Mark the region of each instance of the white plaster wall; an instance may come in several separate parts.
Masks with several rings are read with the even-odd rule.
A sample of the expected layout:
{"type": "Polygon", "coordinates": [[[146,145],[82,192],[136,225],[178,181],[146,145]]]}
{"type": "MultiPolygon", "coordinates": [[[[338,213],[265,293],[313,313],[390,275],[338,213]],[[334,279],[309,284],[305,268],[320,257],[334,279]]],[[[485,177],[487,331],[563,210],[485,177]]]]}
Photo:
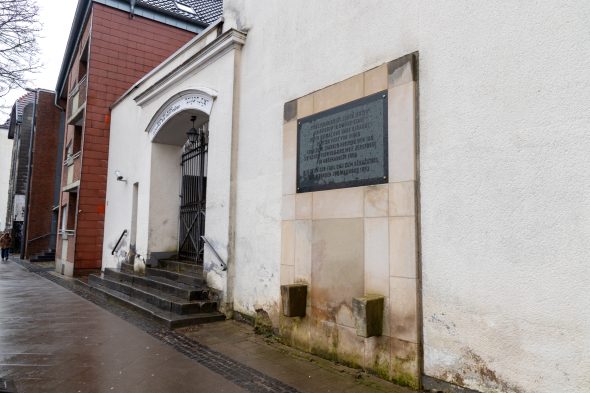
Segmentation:
{"type": "Polygon", "coordinates": [[[589,125],[590,79],[587,72],[590,62],[590,3],[579,0],[565,3],[551,1],[506,3],[492,2],[451,2],[435,12],[421,12],[420,52],[421,64],[421,137],[422,223],[426,373],[438,376],[464,369],[465,383],[483,391],[564,392],[590,392],[590,328],[590,292],[587,253],[590,235],[590,196],[589,125]],[[492,370],[500,382],[477,376],[479,366],[492,370]]]}
{"type": "MultiPolygon", "coordinates": [[[[124,259],[124,255],[110,255],[123,230],[131,230],[133,195],[133,184],[138,182],[138,196],[136,250],[139,255],[146,257],[148,250],[148,230],[150,201],[149,196],[150,182],[151,144],[145,132],[138,128],[142,118],[142,114],[133,100],[124,100],[112,111],[108,166],[104,240],[103,247],[103,268],[117,267],[117,263],[124,259]],[[117,169],[127,182],[117,181],[115,173],[117,169]]],[[[120,248],[126,254],[129,250],[129,235],[124,240],[120,248]]]]}
{"type": "Polygon", "coordinates": [[[420,51],[420,153],[425,374],[484,391],[527,392],[590,392],[587,371],[590,367],[590,291],[587,258],[590,233],[590,144],[589,127],[590,3],[584,1],[552,2],[455,1],[451,2],[372,0],[367,2],[298,0],[289,2],[225,0],[226,28],[233,26],[249,31],[242,58],[237,200],[235,309],[252,313],[259,306],[276,315],[279,296],[281,169],[281,137],[283,104],[291,100],[416,50],[420,51]]]}
{"type": "Polygon", "coordinates": [[[6,223],[6,212],[8,200],[8,191],[10,175],[11,163],[13,144],[13,140],[7,138],[8,130],[6,129],[0,128],[0,230],[4,230],[6,223]]]}
{"type": "MultiPolygon", "coordinates": [[[[107,207],[105,215],[105,234],[103,258],[103,268],[116,266],[116,260],[110,253],[122,230],[130,228],[133,184],[139,181],[137,252],[145,258],[152,252],[165,251],[172,247],[178,232],[178,197],[180,190],[180,147],[158,145],[151,142],[146,130],[155,115],[170,98],[183,91],[205,88],[217,93],[209,119],[209,149],[207,199],[206,235],[223,259],[227,262],[229,242],[229,184],[231,156],[234,54],[230,51],[211,63],[164,89],[140,108],[133,99],[147,90],[171,70],[165,66],[141,83],[138,88],[115,105],[112,111],[109,153],[109,176],[107,180],[107,207]],[[113,173],[117,168],[126,179],[127,183],[117,182],[113,173]],[[176,198],[175,204],[170,197],[176,198]]],[[[210,286],[223,291],[226,296],[226,272],[222,272],[219,265],[206,247],[205,266],[208,273],[207,279],[210,286]]],[[[187,117],[187,128],[177,132],[186,132],[190,125],[187,117]]],[[[200,46],[194,45],[191,50],[195,53],[200,46]]],[[[128,241],[122,248],[128,250],[128,241]]]]}
{"type": "MultiPolygon", "coordinates": [[[[180,195],[181,184],[180,165],[182,150],[180,146],[152,143],[150,147],[152,152],[150,173],[150,202],[148,232],[148,249],[152,252],[165,252],[176,253],[178,250],[180,195]]],[[[181,133],[185,130],[177,130],[181,133]]],[[[147,193],[146,189],[143,193],[147,193]]]]}

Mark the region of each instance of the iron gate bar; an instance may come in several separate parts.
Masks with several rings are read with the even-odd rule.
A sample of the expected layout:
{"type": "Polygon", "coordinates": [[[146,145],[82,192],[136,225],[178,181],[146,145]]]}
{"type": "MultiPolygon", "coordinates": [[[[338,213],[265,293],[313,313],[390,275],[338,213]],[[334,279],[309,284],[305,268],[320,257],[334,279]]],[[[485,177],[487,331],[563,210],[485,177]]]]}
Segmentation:
{"type": "Polygon", "coordinates": [[[190,260],[199,263],[203,263],[204,243],[202,239],[205,228],[205,223],[207,168],[208,147],[207,142],[208,125],[204,124],[197,132],[197,140],[194,144],[188,141],[183,148],[181,164],[182,169],[180,218],[179,249],[178,253],[180,258],[190,260]]]}

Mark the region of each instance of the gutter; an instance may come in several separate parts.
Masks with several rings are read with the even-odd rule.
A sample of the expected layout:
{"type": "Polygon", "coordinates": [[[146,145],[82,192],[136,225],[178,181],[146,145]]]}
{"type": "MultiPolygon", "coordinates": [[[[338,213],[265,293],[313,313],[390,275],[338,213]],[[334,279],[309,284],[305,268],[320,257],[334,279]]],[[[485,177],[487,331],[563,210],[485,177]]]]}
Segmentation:
{"type": "Polygon", "coordinates": [[[92,0],[79,0],[76,10],[74,20],[72,24],[68,41],[62,62],[55,91],[56,94],[54,104],[59,107],[59,100],[64,90],[66,77],[70,72],[73,61],[74,53],[83,32],[82,29],[89,16],[91,8],[92,0]]]}
{"type": "MultiPolygon", "coordinates": [[[[75,51],[80,41],[83,31],[82,27],[87,23],[91,12],[93,2],[101,4],[117,9],[121,9],[121,5],[125,4],[134,15],[138,15],[139,10],[144,9],[174,20],[195,26],[198,29],[203,29],[208,27],[209,23],[199,21],[170,12],[138,2],[134,5],[129,3],[128,0],[79,0],[62,62],[55,90],[56,94],[55,101],[55,105],[59,106],[59,100],[63,94],[66,82],[66,77],[70,73],[74,59],[75,51]],[[114,3],[119,5],[118,7],[114,3]]],[[[148,17],[148,19],[161,23],[166,22],[148,17]]]]}

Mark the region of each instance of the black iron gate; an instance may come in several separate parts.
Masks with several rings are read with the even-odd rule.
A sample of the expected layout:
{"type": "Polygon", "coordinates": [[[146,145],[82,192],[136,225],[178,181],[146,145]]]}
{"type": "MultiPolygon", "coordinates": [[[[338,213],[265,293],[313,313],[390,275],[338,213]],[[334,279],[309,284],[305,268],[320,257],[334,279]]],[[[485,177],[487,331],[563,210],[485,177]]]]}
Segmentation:
{"type": "Polygon", "coordinates": [[[179,258],[193,261],[202,264],[204,243],[202,238],[205,232],[206,195],[207,181],[208,130],[209,125],[205,124],[194,133],[189,135],[189,139],[183,148],[181,164],[182,170],[181,200],[180,209],[179,258]]]}

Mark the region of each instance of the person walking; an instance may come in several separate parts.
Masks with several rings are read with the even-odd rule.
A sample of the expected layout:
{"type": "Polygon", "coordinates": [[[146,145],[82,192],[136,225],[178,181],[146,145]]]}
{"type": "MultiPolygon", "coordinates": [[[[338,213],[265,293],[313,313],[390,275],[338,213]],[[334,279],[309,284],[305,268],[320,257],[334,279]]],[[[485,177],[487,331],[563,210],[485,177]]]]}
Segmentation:
{"type": "Polygon", "coordinates": [[[2,260],[8,260],[10,247],[12,242],[11,236],[9,232],[5,232],[0,236],[0,240],[1,256],[2,260]]]}

